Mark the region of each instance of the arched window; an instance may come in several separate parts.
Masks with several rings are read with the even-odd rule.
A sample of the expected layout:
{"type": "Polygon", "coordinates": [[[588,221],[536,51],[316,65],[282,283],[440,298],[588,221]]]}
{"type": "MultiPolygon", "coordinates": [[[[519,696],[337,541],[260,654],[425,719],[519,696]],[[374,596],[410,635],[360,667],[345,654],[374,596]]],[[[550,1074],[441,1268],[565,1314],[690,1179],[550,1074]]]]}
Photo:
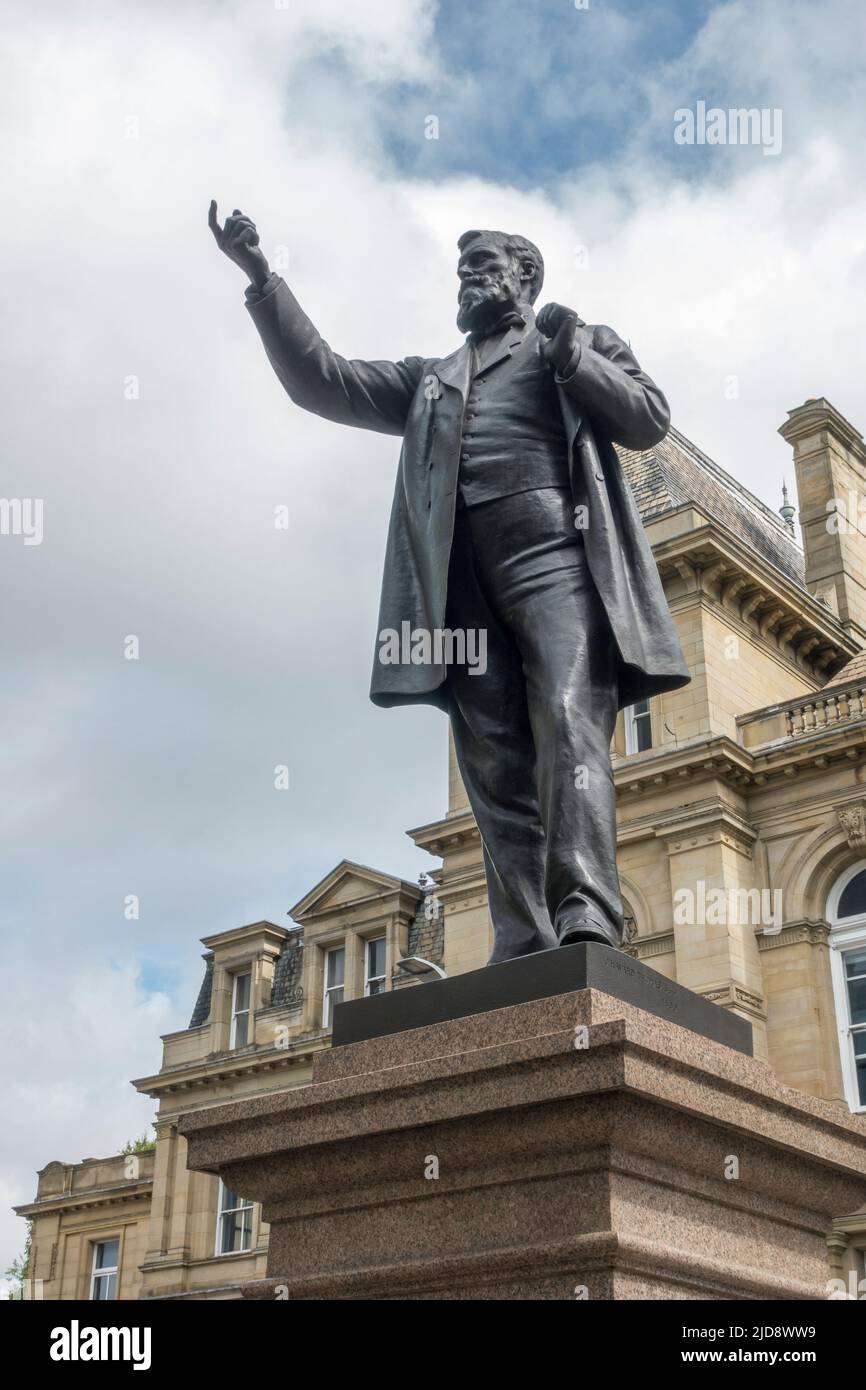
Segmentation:
{"type": "Polygon", "coordinates": [[[830,926],[831,965],[846,1095],[852,1110],[866,1112],[866,862],[861,861],[847,870],[834,885],[827,903],[827,919],[830,926]]]}

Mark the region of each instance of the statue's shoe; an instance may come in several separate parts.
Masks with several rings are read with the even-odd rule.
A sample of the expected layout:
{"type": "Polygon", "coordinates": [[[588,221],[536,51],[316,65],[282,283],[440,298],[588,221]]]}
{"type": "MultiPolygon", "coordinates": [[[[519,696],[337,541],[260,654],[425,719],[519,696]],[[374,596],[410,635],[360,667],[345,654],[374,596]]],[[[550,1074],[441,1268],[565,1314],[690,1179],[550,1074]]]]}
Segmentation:
{"type": "Polygon", "coordinates": [[[604,926],[599,920],[586,916],[568,918],[558,932],[558,943],[560,947],[577,944],[584,941],[594,941],[610,947],[615,948],[616,944],[611,931],[604,926]]]}

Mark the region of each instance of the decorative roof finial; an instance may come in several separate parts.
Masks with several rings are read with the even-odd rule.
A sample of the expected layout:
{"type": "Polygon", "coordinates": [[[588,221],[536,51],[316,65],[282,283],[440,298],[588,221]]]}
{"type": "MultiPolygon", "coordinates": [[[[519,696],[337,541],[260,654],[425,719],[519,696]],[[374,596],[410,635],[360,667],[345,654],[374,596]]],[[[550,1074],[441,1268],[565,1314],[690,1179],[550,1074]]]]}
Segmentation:
{"type": "Polygon", "coordinates": [[[783,504],[779,511],[791,535],[795,535],[794,518],[796,509],[789,502],[788,492],[786,482],[787,481],[783,480],[783,504]]]}

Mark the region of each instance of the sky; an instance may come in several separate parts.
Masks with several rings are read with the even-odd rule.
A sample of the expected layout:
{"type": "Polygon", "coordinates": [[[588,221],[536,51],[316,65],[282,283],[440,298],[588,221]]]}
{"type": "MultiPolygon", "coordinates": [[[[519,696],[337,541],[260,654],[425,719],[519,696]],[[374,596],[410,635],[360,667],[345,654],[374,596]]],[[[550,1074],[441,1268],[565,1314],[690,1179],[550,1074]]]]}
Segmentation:
{"type": "Polygon", "coordinates": [[[263,918],[286,923],[288,910],[344,856],[411,879],[435,865],[404,833],[446,812],[446,724],[433,709],[377,710],[367,700],[383,551],[399,442],[304,416],[280,391],[243,304],[243,275],[218,253],[205,223],[210,198],[255,217],[264,246],[330,344],[349,357],[437,356],[456,347],[456,239],[467,227],[500,227],[536,241],[548,266],[543,296],[617,329],[670,399],[676,426],[774,508],[793,469],[777,428],[806,397],[823,395],[863,430],[862,314],[866,284],[866,106],[862,99],[866,12],[861,0],[588,0],[364,0],[148,0],[49,1],[8,7],[0,65],[0,178],[6,202],[0,287],[3,497],[43,500],[41,544],[1,534],[4,741],[0,747],[0,930],[3,947],[0,1269],[23,1247],[24,1228],[9,1206],[33,1199],[37,1168],[112,1153],[147,1128],[155,1107],[128,1084],[160,1067],[160,1034],[187,1025],[202,974],[200,937],[263,918]],[[755,106],[775,122],[773,144],[678,143],[676,112],[755,106]],[[274,787],[274,767],[289,768],[288,790],[274,787]],[[276,507],[288,508],[288,529],[275,529],[276,507]]]}

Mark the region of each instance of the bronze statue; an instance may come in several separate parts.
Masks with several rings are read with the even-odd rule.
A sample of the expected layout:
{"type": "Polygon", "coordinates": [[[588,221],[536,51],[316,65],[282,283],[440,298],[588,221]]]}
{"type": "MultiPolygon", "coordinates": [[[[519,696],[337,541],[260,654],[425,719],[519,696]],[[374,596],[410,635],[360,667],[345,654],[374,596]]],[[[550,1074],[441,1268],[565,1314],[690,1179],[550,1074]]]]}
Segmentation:
{"type": "Polygon", "coordinates": [[[685,684],[689,678],[652,554],[614,446],[645,450],[664,438],[670,421],[666,399],[612,328],[585,323],[574,311],[552,302],[533,314],[545,271],[540,251],[525,238],[493,231],[467,231],[459,240],[457,325],[468,339],[445,359],[413,357],[397,362],[343,359],[324,342],[282,278],[270,272],[254,223],[237,209],[221,228],[212,202],[208,221],[219,248],[248,275],[247,305],[278,378],[294,403],[330,420],[404,437],[385,560],[371,699],[379,705],[431,702],[449,713],[461,772],[481,836],[494,932],[492,963],[585,939],[620,946],[624,922],[616,866],[615,799],[609,749],[618,708],[685,684]]]}

